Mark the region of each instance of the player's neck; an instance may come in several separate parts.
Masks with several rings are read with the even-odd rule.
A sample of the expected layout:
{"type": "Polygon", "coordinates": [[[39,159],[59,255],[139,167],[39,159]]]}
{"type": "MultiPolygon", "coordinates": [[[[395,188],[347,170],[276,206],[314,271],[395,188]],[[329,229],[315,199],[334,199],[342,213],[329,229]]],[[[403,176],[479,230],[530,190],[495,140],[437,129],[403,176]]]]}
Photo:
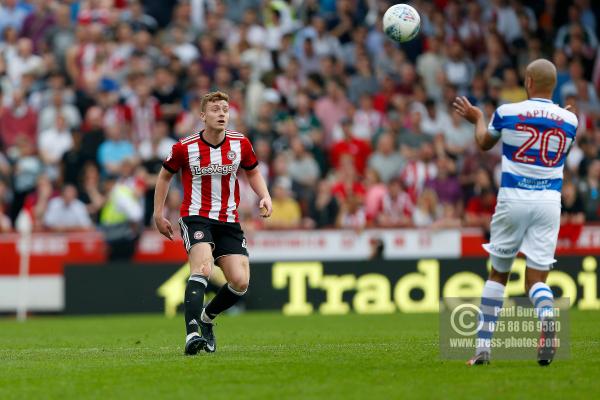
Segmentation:
{"type": "Polygon", "coordinates": [[[202,136],[205,141],[211,144],[216,146],[223,142],[223,140],[225,136],[225,130],[216,130],[208,128],[207,127],[204,131],[202,136]]]}
{"type": "Polygon", "coordinates": [[[540,99],[552,100],[552,94],[545,93],[541,93],[541,92],[539,93],[530,93],[529,97],[527,98],[531,99],[535,98],[540,99]]]}

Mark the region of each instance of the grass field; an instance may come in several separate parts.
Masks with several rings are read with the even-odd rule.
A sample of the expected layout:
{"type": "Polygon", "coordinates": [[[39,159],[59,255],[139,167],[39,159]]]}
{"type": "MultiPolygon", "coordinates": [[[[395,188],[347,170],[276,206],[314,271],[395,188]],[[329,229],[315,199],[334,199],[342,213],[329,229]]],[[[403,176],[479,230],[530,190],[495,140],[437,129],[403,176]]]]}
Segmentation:
{"type": "Polygon", "coordinates": [[[534,361],[497,361],[486,367],[467,368],[462,361],[441,361],[438,355],[437,314],[417,315],[399,314],[380,316],[351,315],[340,317],[284,317],[278,314],[259,313],[220,318],[216,330],[219,348],[216,354],[188,357],[182,356],[183,322],[181,318],[167,319],[161,316],[59,317],[39,317],[22,324],[9,319],[0,320],[0,399],[145,399],[168,398],[195,399],[401,399],[423,398],[446,399],[508,399],[527,398],[554,399],[597,398],[600,393],[600,313],[574,311],[571,316],[572,358],[541,369],[534,361]]]}

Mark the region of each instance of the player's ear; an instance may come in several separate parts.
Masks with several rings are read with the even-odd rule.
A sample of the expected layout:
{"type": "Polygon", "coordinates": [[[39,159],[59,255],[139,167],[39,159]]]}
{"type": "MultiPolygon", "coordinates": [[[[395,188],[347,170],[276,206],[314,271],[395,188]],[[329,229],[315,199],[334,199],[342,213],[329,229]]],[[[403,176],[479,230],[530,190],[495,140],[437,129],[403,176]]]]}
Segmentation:
{"type": "Polygon", "coordinates": [[[531,92],[532,86],[532,81],[531,76],[530,76],[527,74],[526,73],[524,85],[528,93],[531,92]]]}

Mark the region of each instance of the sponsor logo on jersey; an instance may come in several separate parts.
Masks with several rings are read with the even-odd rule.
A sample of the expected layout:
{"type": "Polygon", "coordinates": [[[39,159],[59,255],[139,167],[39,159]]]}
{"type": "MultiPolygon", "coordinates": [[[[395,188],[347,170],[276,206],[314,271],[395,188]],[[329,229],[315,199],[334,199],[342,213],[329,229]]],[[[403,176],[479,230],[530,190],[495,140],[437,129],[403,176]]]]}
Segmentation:
{"type": "Polygon", "coordinates": [[[194,175],[198,175],[202,176],[207,175],[228,175],[232,173],[236,169],[237,165],[235,164],[223,165],[215,164],[211,164],[203,167],[192,166],[192,172],[194,175]]]}

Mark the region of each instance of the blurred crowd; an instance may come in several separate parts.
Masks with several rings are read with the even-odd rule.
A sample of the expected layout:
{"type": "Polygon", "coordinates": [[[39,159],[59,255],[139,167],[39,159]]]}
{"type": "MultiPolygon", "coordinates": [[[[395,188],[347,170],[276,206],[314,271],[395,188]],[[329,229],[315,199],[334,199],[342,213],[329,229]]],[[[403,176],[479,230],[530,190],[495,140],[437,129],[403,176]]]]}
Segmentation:
{"type": "MultiPolygon", "coordinates": [[[[274,208],[273,218],[261,222],[254,196],[242,178],[240,215],[246,228],[277,228],[452,227],[469,226],[487,228],[496,203],[501,146],[484,155],[474,145],[472,127],[452,111],[451,104],[456,95],[466,95],[489,116],[499,104],[524,100],[524,67],[541,56],[552,60],[558,68],[558,83],[553,100],[562,106],[570,105],[580,120],[576,143],[566,162],[563,195],[564,221],[576,224],[600,220],[600,63],[599,50],[600,16],[590,0],[446,0],[410,2],[421,13],[421,32],[415,40],[401,45],[388,40],[382,32],[381,16],[393,2],[373,0],[29,0],[3,0],[0,9],[0,231],[14,230],[19,214],[28,213],[36,230],[68,231],[120,226],[123,231],[109,230],[118,239],[132,234],[130,226],[151,228],[154,184],[162,162],[174,142],[201,129],[199,97],[212,90],[227,91],[231,100],[230,128],[250,137],[272,192],[274,208]]],[[[179,183],[174,184],[167,200],[167,215],[176,223],[182,195],[179,183]]]]}

